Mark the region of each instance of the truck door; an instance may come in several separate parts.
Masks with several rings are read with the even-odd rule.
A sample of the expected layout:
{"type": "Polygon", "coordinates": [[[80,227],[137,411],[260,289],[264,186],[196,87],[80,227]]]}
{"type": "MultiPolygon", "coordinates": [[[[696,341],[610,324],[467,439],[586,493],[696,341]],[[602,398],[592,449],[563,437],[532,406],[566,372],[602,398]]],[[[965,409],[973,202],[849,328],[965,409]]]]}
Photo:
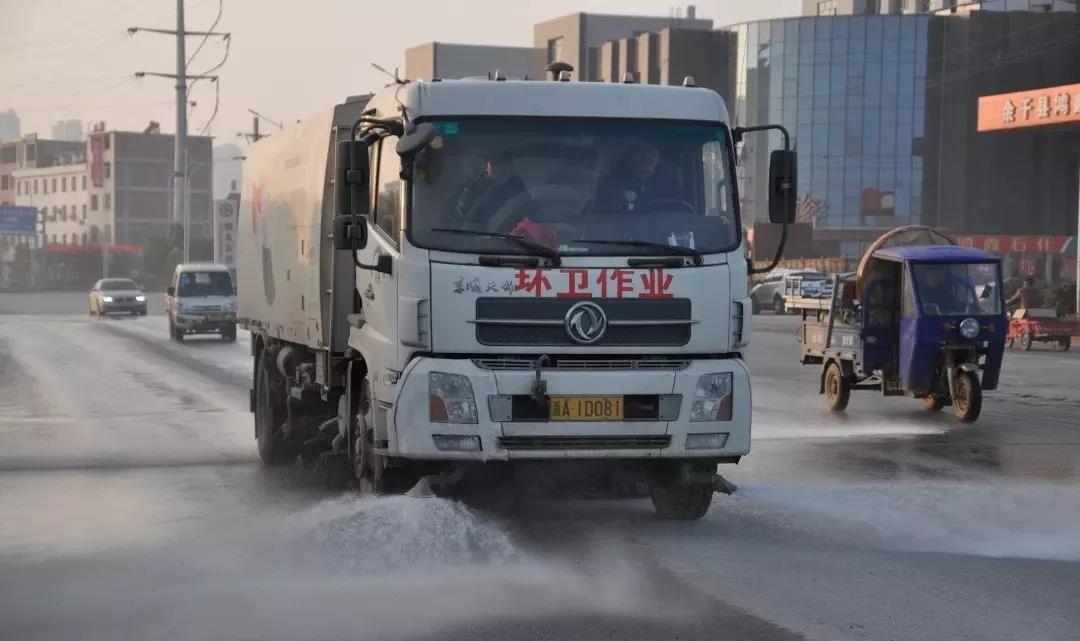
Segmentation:
{"type": "MultiPolygon", "coordinates": [[[[365,249],[358,252],[360,263],[368,265],[376,265],[381,256],[390,256],[392,261],[391,274],[386,274],[370,269],[358,269],[356,284],[365,323],[359,331],[359,345],[355,345],[368,360],[369,374],[375,399],[385,405],[393,402],[397,376],[398,308],[397,273],[403,200],[401,196],[400,159],[395,150],[397,138],[388,137],[373,145],[371,152],[372,200],[369,221],[369,241],[365,249]]],[[[385,416],[376,403],[376,423],[380,424],[385,416]]]]}

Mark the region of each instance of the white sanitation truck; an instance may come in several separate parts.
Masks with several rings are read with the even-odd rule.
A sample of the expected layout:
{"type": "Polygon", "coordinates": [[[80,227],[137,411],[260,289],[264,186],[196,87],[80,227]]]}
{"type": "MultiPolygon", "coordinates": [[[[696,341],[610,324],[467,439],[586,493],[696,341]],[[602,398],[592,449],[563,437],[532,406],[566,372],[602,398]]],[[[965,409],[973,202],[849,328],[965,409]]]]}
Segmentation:
{"type": "MultiPolygon", "coordinates": [[[[585,483],[589,488],[647,488],[660,515],[670,518],[697,519],[709,509],[718,463],[737,463],[750,449],[752,389],[742,353],[751,338],[746,252],[735,179],[735,144],[748,129],[731,129],[725,104],[715,91],[694,87],[569,82],[567,66],[552,65],[558,77],[546,82],[493,79],[402,82],[345,103],[254,144],[248,151],[241,219],[238,322],[252,333],[253,379],[251,402],[260,457],[268,465],[303,459],[338,481],[355,479],[370,492],[402,491],[426,475],[448,488],[585,483]]],[[[778,150],[771,156],[769,219],[786,224],[794,215],[794,152],[778,150]]]]}

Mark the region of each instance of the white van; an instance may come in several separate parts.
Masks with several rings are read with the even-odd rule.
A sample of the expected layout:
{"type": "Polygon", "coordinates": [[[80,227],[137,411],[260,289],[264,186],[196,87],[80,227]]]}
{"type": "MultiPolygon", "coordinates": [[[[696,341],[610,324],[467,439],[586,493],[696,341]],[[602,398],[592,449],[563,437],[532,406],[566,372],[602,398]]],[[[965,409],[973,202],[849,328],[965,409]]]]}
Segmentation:
{"type": "Polygon", "coordinates": [[[181,343],[187,334],[199,334],[218,333],[226,342],[236,341],[236,291],[231,272],[226,265],[208,263],[178,264],[166,295],[166,313],[169,319],[170,338],[181,343]]]}

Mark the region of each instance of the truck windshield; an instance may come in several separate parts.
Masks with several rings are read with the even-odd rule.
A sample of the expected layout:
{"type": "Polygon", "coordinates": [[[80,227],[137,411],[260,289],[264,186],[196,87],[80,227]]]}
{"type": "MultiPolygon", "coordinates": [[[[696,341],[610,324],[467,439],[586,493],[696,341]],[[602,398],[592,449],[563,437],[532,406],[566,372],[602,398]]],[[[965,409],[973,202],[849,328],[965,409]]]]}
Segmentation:
{"type": "Polygon", "coordinates": [[[195,271],[191,272],[184,272],[180,275],[177,296],[233,296],[233,285],[231,276],[228,272],[220,271],[195,271]]]}
{"type": "Polygon", "coordinates": [[[924,264],[913,264],[914,277],[924,316],[936,316],[969,314],[974,315],[1001,315],[1001,296],[997,265],[993,263],[947,264],[924,264]]]}
{"type": "Polygon", "coordinates": [[[735,250],[741,239],[731,184],[732,175],[726,128],[717,125],[642,121],[589,121],[556,119],[435,121],[440,134],[416,159],[409,237],[421,247],[451,251],[485,253],[529,253],[527,249],[489,236],[457,233],[448,230],[468,230],[520,236],[567,255],[653,255],[664,252],[657,245],[690,250],[682,253],[712,253],[735,250]]]}

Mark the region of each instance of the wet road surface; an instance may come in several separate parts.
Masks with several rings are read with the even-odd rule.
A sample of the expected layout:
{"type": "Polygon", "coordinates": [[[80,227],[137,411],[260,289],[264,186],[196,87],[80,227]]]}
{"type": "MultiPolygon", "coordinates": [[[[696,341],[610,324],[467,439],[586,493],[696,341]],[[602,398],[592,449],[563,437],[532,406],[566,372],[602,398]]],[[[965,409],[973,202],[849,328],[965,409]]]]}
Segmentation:
{"type": "Polygon", "coordinates": [[[718,497],[705,520],[687,525],[657,522],[647,501],[532,502],[522,517],[480,515],[449,501],[403,497],[372,499],[325,493],[296,471],[263,469],[257,461],[247,400],[250,372],[245,336],[234,346],[209,338],[169,343],[163,318],[87,320],[79,297],[35,299],[38,315],[15,315],[21,300],[0,294],[0,380],[0,639],[329,639],[1080,639],[1080,390],[1076,385],[1080,355],[1042,350],[1008,354],[1002,389],[987,395],[983,418],[975,426],[959,426],[948,413],[927,414],[916,401],[856,393],[845,416],[829,414],[817,393],[816,371],[798,366],[794,319],[760,316],[749,359],[754,372],[754,452],[738,466],[721,470],[741,488],[733,497],[718,497]]]}

